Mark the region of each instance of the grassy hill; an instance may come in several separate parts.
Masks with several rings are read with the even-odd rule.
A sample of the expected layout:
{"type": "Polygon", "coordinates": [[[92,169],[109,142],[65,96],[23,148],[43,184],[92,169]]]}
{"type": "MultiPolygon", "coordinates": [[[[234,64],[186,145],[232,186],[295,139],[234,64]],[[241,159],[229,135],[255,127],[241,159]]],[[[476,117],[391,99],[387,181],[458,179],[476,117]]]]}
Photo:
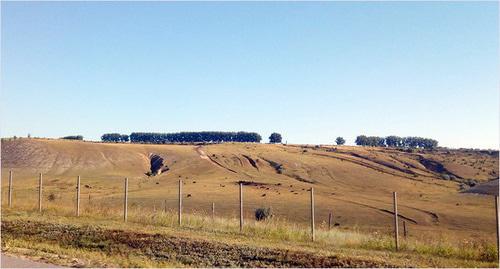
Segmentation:
{"type": "Polygon", "coordinates": [[[252,222],[255,208],[271,206],[276,220],[307,229],[309,218],[309,188],[315,187],[316,224],[319,229],[327,229],[328,214],[333,212],[335,229],[373,234],[389,234],[392,230],[392,191],[398,191],[400,220],[406,222],[410,239],[426,241],[439,239],[451,242],[479,242],[494,243],[495,221],[493,197],[486,195],[464,193],[474,181],[491,185],[498,176],[498,152],[455,150],[423,151],[407,152],[394,149],[341,146],[274,145],[264,144],[171,145],[115,144],[43,139],[19,139],[2,141],[2,207],[6,202],[8,170],[12,169],[14,173],[14,209],[32,211],[37,205],[38,172],[44,174],[44,206],[48,212],[70,216],[74,210],[76,176],[81,176],[82,216],[119,219],[122,206],[124,177],[129,177],[129,204],[131,212],[150,212],[154,219],[155,212],[176,210],[178,179],[183,181],[184,211],[190,215],[209,216],[214,202],[217,217],[234,218],[239,213],[238,194],[238,182],[244,182],[245,220],[252,222]],[[150,166],[150,158],[154,155],[161,156],[169,170],[156,176],[147,176],[150,166]]]}

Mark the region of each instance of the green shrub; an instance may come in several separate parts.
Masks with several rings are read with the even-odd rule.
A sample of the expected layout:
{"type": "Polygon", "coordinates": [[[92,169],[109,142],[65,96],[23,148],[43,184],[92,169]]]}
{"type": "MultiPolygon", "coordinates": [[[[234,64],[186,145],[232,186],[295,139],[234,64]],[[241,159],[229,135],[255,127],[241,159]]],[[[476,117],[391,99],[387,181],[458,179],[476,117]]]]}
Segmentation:
{"type": "Polygon", "coordinates": [[[50,201],[54,201],[56,198],[55,194],[51,193],[48,197],[49,202],[50,201]]]}
{"type": "Polygon", "coordinates": [[[446,180],[450,180],[450,178],[451,180],[450,175],[446,174],[441,174],[442,179],[446,180]]]}
{"type": "Polygon", "coordinates": [[[268,219],[272,217],[272,212],[271,208],[257,208],[255,211],[255,217],[257,221],[262,221],[268,219]]]}

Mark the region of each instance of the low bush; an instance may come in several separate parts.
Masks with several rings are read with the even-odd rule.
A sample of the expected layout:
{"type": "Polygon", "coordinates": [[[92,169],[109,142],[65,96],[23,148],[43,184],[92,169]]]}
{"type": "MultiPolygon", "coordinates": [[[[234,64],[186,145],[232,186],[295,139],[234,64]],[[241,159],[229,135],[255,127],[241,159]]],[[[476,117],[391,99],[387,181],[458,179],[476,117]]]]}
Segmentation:
{"type": "Polygon", "coordinates": [[[259,208],[255,210],[255,217],[257,221],[262,221],[268,219],[272,217],[272,212],[271,208],[259,208]]]}
{"type": "Polygon", "coordinates": [[[56,198],[55,194],[51,193],[48,197],[49,202],[50,201],[54,201],[56,198]]]}

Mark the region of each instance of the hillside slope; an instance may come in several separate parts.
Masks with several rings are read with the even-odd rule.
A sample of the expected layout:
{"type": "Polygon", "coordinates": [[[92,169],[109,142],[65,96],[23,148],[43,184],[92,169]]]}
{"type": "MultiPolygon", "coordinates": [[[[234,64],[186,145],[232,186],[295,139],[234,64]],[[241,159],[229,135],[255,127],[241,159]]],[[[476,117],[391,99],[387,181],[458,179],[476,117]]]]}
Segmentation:
{"type": "Polygon", "coordinates": [[[297,145],[240,144],[236,143],[198,146],[192,145],[166,145],[114,144],[42,139],[19,139],[2,141],[2,190],[5,198],[8,169],[14,170],[15,201],[19,204],[36,206],[37,173],[44,173],[44,192],[47,206],[72,206],[74,199],[74,183],[77,175],[82,176],[82,205],[84,209],[97,204],[102,207],[120,208],[124,176],[129,178],[130,206],[153,211],[163,207],[173,211],[176,207],[178,179],[183,179],[184,207],[187,212],[205,213],[211,211],[211,205],[215,202],[218,215],[236,216],[238,210],[238,182],[244,182],[245,218],[253,218],[253,209],[262,206],[270,206],[277,217],[300,223],[307,223],[309,215],[309,188],[315,187],[316,215],[319,227],[325,227],[328,214],[333,212],[335,222],[339,227],[349,229],[353,228],[389,232],[392,221],[392,191],[398,192],[401,219],[407,221],[411,236],[421,236],[413,230],[432,233],[447,231],[455,235],[488,237],[495,230],[492,198],[488,196],[462,193],[470,179],[480,182],[487,182],[498,177],[498,153],[466,151],[407,152],[392,149],[339,146],[310,147],[297,145]],[[169,170],[155,177],[149,177],[145,174],[150,170],[150,158],[153,154],[161,156],[169,170]]]}

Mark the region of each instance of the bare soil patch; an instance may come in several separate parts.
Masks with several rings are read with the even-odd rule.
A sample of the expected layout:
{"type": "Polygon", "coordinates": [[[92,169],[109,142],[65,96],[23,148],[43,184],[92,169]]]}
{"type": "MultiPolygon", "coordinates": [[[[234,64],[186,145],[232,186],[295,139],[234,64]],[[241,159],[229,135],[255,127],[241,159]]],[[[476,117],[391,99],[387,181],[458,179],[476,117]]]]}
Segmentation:
{"type": "Polygon", "coordinates": [[[109,230],[94,226],[82,226],[26,221],[3,221],[1,225],[4,238],[3,243],[10,238],[22,238],[53,243],[65,247],[83,248],[95,251],[100,251],[110,254],[119,254],[126,255],[131,252],[149,259],[171,261],[177,261],[188,266],[197,267],[338,267],[392,267],[386,263],[364,260],[343,258],[335,256],[325,256],[310,252],[298,251],[291,251],[283,249],[259,248],[205,240],[169,236],[160,234],[151,234],[120,230],[109,230]]]}

